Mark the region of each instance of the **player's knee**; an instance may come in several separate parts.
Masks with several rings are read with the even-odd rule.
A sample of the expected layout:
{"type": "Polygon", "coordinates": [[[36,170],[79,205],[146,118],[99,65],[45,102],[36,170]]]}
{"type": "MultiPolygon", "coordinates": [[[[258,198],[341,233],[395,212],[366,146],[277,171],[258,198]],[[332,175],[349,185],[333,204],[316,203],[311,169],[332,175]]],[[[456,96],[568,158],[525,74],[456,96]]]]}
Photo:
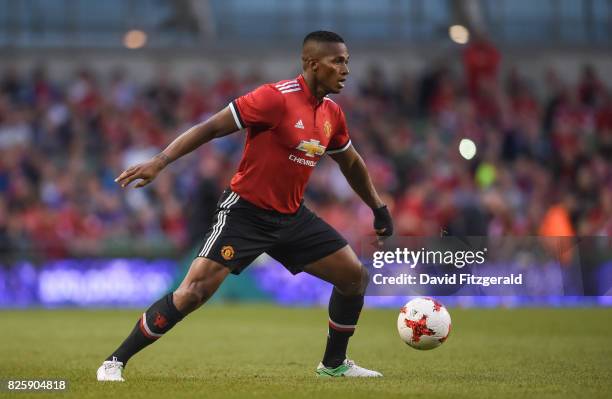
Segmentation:
{"type": "Polygon", "coordinates": [[[365,295],[366,290],[369,282],[369,273],[367,269],[362,265],[360,269],[360,279],[358,287],[359,293],[357,294],[362,296],[365,295]]]}
{"type": "Polygon", "coordinates": [[[365,266],[362,265],[361,268],[362,273],[361,274],[361,281],[362,295],[365,295],[365,293],[369,284],[370,278],[370,274],[368,270],[365,266]]]}
{"type": "Polygon", "coordinates": [[[359,272],[354,274],[351,278],[347,279],[343,284],[336,285],[336,287],[343,295],[348,296],[362,296],[365,294],[366,290],[369,280],[369,274],[366,268],[362,264],[359,269],[359,272]]]}
{"type": "Polygon", "coordinates": [[[214,294],[229,272],[229,270],[223,266],[210,261],[199,258],[193,262],[190,270],[178,289],[174,292],[174,298],[177,309],[185,314],[189,313],[200,307],[214,294]]]}
{"type": "Polygon", "coordinates": [[[213,294],[215,290],[205,284],[192,283],[184,287],[177,289],[174,294],[175,302],[177,302],[177,308],[185,314],[192,312],[204,304],[213,294]]]}
{"type": "Polygon", "coordinates": [[[184,314],[190,313],[200,307],[206,300],[206,294],[198,290],[188,287],[181,287],[174,292],[174,298],[175,304],[179,310],[184,314]]]}

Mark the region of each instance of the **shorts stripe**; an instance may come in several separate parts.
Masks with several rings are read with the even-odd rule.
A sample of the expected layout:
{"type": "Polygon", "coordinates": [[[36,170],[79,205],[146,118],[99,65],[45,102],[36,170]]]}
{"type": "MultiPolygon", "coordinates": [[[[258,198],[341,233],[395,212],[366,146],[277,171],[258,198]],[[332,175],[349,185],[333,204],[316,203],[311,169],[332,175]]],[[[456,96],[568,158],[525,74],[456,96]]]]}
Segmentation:
{"type": "Polygon", "coordinates": [[[217,222],[214,226],[212,232],[198,256],[206,256],[209,250],[216,238],[220,232],[220,229],[224,226],[225,220],[225,216],[227,212],[224,208],[232,205],[240,198],[235,192],[231,192],[230,194],[220,205],[221,210],[218,215],[217,222]]]}
{"type": "Polygon", "coordinates": [[[221,209],[218,214],[218,218],[217,222],[214,226],[212,232],[198,256],[207,256],[214,243],[220,235],[221,232],[225,224],[227,214],[229,213],[229,208],[236,203],[241,198],[237,193],[231,192],[227,199],[221,203],[220,207],[221,209]]]}
{"type": "MultiPolygon", "coordinates": [[[[217,223],[213,227],[213,231],[204,245],[202,251],[197,256],[203,256],[205,252],[211,241],[217,232],[218,228],[222,222],[222,216],[225,211],[221,210],[218,215],[217,219],[217,223]]],[[[238,195],[231,191],[230,195],[218,206],[222,209],[229,203],[238,195]]]]}
{"type": "Polygon", "coordinates": [[[239,195],[235,194],[237,193],[231,192],[229,196],[221,203],[219,207],[222,209],[226,206],[232,201],[235,200],[233,199],[239,195]]]}
{"type": "Polygon", "coordinates": [[[214,243],[220,234],[223,227],[225,226],[226,216],[228,212],[227,210],[221,210],[218,215],[218,221],[213,230],[213,231],[201,253],[200,256],[207,256],[214,243]]]}

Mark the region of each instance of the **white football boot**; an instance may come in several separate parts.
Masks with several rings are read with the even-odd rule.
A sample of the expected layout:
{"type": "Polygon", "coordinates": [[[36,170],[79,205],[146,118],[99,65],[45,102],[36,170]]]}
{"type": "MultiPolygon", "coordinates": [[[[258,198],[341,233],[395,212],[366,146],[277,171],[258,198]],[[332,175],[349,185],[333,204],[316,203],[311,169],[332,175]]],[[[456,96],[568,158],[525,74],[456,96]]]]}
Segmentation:
{"type": "Polygon", "coordinates": [[[322,377],[382,377],[381,373],[361,367],[357,365],[351,360],[345,359],[341,365],[335,368],[329,368],[320,363],[316,370],[317,376],[322,377]]]}
{"type": "Polygon", "coordinates": [[[102,365],[98,368],[97,373],[97,381],[114,381],[125,382],[124,378],[122,377],[123,367],[123,363],[116,360],[114,357],[112,361],[104,361],[102,365]]]}

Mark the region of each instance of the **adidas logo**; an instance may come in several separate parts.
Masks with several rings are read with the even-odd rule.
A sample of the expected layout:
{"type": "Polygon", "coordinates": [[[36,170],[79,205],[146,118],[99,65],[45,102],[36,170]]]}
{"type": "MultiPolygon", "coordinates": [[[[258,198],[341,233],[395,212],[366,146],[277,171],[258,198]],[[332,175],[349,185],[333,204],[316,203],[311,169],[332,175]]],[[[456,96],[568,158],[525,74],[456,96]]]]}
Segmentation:
{"type": "Polygon", "coordinates": [[[304,129],[304,125],[301,119],[299,120],[298,120],[296,124],[294,126],[295,128],[304,129]]]}

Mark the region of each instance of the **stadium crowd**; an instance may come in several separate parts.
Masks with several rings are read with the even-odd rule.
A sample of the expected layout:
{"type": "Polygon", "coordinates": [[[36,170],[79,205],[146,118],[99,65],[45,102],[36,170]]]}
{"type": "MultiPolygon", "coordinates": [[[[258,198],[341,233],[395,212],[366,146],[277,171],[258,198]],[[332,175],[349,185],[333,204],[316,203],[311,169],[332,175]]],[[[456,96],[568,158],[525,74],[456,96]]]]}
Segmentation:
{"type": "MultiPolygon", "coordinates": [[[[397,234],[435,236],[440,234],[499,235],[611,235],[612,227],[612,91],[601,82],[594,67],[585,66],[578,82],[565,82],[551,68],[538,86],[515,68],[501,76],[499,54],[485,47],[465,50],[462,68],[450,69],[445,62],[434,63],[418,76],[402,73],[395,76],[374,65],[365,77],[353,76],[345,92],[333,98],[344,107],[353,143],[366,161],[376,186],[392,209],[397,234]],[[479,150],[473,160],[462,159],[457,149],[460,138],[471,138],[479,150]]],[[[83,68],[66,82],[49,80],[43,66],[27,72],[10,68],[0,71],[0,249],[5,254],[40,254],[53,257],[84,254],[139,253],[152,254],[162,250],[183,251],[201,243],[220,192],[227,186],[241,156],[245,132],[218,139],[171,165],[146,189],[122,191],[113,180],[124,168],[155,155],[179,133],[225,106],[230,100],[273,78],[224,72],[220,80],[195,79],[177,85],[167,72],[144,85],[137,85],[119,69],[104,77],[83,68]]],[[[334,162],[326,157],[315,170],[307,191],[307,204],[355,244],[372,231],[371,212],[352,192],[334,162]]]]}

